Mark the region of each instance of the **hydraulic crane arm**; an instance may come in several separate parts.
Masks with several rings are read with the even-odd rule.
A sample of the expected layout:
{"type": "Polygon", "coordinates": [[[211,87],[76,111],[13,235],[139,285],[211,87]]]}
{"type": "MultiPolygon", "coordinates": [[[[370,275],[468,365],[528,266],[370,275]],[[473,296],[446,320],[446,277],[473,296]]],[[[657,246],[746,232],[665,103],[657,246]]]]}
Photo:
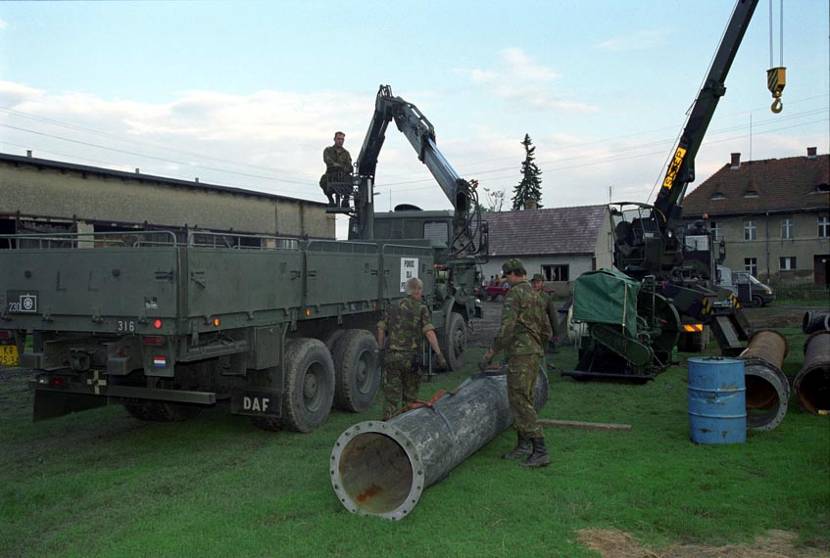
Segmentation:
{"type": "Polygon", "coordinates": [[[680,221],[682,210],[681,205],[687,186],[695,180],[694,163],[695,159],[720,98],[726,93],[725,81],[759,0],[738,0],[703,85],[694,103],[654,204],[666,221],[659,223],[664,232],[680,221]]]}
{"type": "Polygon", "coordinates": [[[441,153],[436,144],[434,127],[415,105],[393,95],[390,86],[381,84],[376,99],[375,110],[357,160],[358,175],[374,180],[379,154],[385,139],[386,130],[390,121],[394,120],[399,131],[403,133],[418,155],[419,160],[424,163],[447,197],[454,208],[454,235],[451,248],[456,255],[469,254],[478,252],[480,247],[473,239],[473,230],[480,228],[474,221],[480,222],[475,186],[461,177],[441,153]]]}

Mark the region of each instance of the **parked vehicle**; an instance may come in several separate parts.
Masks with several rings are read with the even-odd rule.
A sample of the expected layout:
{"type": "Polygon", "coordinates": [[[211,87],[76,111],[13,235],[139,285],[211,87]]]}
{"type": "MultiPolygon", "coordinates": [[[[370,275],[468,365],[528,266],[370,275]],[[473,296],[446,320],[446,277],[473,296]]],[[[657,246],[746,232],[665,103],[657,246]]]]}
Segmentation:
{"type": "Polygon", "coordinates": [[[717,286],[724,289],[728,290],[734,294],[742,304],[760,307],[771,304],[775,299],[774,291],[768,286],[746,271],[734,271],[725,266],[717,265],[717,286]]]}

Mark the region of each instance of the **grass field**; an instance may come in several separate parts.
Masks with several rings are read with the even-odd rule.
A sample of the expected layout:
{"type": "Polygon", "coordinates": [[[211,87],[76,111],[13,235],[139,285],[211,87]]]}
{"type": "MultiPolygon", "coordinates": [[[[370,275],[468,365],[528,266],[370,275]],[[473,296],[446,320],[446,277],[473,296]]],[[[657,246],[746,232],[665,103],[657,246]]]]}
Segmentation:
{"type": "MultiPolygon", "coordinates": [[[[222,408],[210,410],[190,422],[174,424],[140,423],[116,405],[37,424],[30,423],[31,397],[24,388],[23,373],[0,375],[0,556],[53,556],[599,556],[579,541],[580,529],[618,529],[653,550],[680,544],[748,544],[773,528],[796,534],[796,552],[830,554],[830,421],[800,412],[794,400],[783,424],[773,432],[750,435],[746,444],[723,447],[694,445],[688,441],[685,366],[675,366],[646,386],[578,382],[551,374],[550,401],[541,416],[550,418],[630,423],[631,432],[611,432],[547,429],[553,462],[547,469],[528,471],[498,458],[515,440],[507,431],[454,470],[446,480],[426,490],[411,516],[397,523],[349,514],[337,501],[330,486],[327,464],[334,439],[353,422],[379,416],[379,404],[366,415],[334,413],[323,427],[310,435],[256,431],[245,418],[231,416],[222,408]]],[[[437,389],[454,387],[470,373],[482,349],[471,349],[468,369],[423,386],[424,399],[437,389]]],[[[793,375],[800,366],[804,336],[790,328],[791,350],[784,371],[793,375]]],[[[573,367],[574,350],[562,349],[553,360],[558,367],[573,367]]]]}

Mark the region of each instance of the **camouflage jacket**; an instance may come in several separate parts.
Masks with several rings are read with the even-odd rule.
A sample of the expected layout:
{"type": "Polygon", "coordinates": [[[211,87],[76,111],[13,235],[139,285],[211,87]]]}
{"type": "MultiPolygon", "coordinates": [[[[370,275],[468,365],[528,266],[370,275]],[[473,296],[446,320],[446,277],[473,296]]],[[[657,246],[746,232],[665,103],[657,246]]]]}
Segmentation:
{"type": "Polygon", "coordinates": [[[536,354],[541,355],[545,354],[543,348],[552,334],[550,322],[548,318],[546,305],[539,293],[535,292],[527,281],[515,285],[509,290],[504,302],[500,329],[493,344],[494,353],[504,352],[508,356],[536,354]]]}
{"type": "Polygon", "coordinates": [[[350,154],[345,148],[334,146],[329,146],[324,149],[323,154],[323,159],[326,166],[326,174],[352,174],[352,162],[350,154]]]}
{"type": "Polygon", "coordinates": [[[426,332],[435,329],[430,320],[430,312],[425,304],[409,296],[391,304],[384,313],[383,319],[377,325],[378,329],[387,332],[388,341],[386,349],[390,351],[409,352],[417,353],[420,349],[420,343],[423,336],[426,332]]]}
{"type": "Polygon", "coordinates": [[[560,332],[558,331],[559,319],[555,301],[552,293],[540,293],[544,303],[547,316],[548,316],[552,330],[554,335],[558,335],[560,332]]]}

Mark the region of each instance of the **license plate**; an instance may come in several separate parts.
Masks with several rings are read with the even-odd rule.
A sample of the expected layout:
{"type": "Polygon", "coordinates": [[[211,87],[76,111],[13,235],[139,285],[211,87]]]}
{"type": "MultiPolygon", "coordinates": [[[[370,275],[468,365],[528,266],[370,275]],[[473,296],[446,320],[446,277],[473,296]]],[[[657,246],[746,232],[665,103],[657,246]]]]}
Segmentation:
{"type": "Polygon", "coordinates": [[[19,365],[19,357],[16,345],[0,345],[0,366],[14,367],[19,365]]]}
{"type": "Polygon", "coordinates": [[[278,392],[244,390],[232,394],[231,401],[231,412],[235,414],[254,416],[263,416],[280,417],[280,397],[278,392]]]}

